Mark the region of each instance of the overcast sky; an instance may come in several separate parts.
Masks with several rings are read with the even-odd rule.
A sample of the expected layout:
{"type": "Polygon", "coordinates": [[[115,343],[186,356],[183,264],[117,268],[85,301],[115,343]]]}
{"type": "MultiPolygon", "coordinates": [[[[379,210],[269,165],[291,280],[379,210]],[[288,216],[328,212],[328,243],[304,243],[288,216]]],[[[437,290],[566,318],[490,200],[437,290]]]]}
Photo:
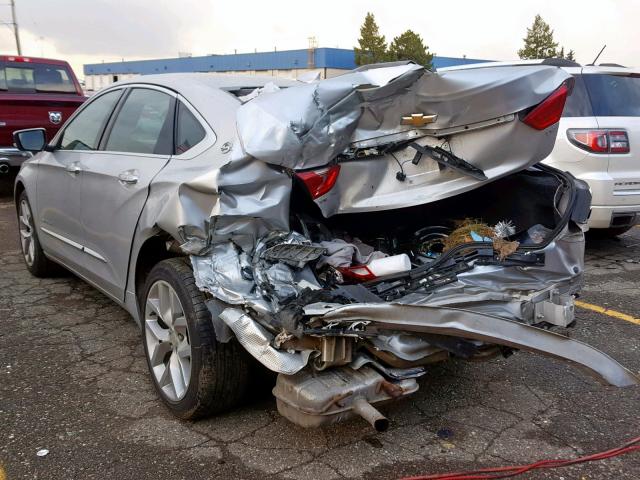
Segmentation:
{"type": "MultiPolygon", "coordinates": [[[[574,49],[579,62],[590,63],[604,43],[608,45],[600,61],[640,66],[640,0],[464,0],[433,1],[425,0],[331,0],[315,1],[293,0],[172,0],[16,0],[18,18],[24,55],[66,58],[81,77],[83,63],[169,57],[176,57],[180,51],[197,55],[260,51],[307,48],[308,37],[315,36],[320,47],[352,48],[356,44],[360,26],[367,11],[372,11],[388,42],[408,28],[420,34],[432,52],[440,55],[502,60],[513,60],[536,13],[540,13],[555,31],[555,38],[565,50],[574,49]]],[[[0,24],[0,53],[16,53],[11,29],[0,24]]],[[[10,9],[0,5],[0,22],[10,22],[10,9]]]]}

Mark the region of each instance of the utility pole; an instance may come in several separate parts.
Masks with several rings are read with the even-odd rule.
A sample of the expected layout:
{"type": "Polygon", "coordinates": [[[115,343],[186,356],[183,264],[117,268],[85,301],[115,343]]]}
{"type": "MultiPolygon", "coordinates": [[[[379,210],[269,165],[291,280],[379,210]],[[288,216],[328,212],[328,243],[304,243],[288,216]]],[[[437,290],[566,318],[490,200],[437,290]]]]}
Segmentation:
{"type": "Polygon", "coordinates": [[[18,25],[16,16],[15,7],[15,0],[10,0],[10,4],[12,17],[12,23],[14,31],[15,38],[17,50],[18,55],[22,55],[21,45],[20,42],[18,25]]]}

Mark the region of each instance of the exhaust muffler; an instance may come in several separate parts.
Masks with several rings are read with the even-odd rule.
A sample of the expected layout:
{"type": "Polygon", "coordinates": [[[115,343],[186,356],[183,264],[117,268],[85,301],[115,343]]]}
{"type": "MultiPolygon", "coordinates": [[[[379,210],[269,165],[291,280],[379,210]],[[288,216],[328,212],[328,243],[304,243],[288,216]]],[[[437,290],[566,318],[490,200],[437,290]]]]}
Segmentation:
{"type": "Polygon", "coordinates": [[[279,375],[273,393],[277,400],[277,407],[280,414],[294,423],[303,427],[316,427],[339,422],[356,415],[360,416],[373,426],[379,432],[386,431],[390,422],[372,404],[391,401],[404,397],[418,390],[418,385],[414,377],[395,381],[388,380],[370,366],[364,366],[356,370],[347,366],[339,368],[334,368],[318,372],[305,369],[293,375],[279,375]]]}

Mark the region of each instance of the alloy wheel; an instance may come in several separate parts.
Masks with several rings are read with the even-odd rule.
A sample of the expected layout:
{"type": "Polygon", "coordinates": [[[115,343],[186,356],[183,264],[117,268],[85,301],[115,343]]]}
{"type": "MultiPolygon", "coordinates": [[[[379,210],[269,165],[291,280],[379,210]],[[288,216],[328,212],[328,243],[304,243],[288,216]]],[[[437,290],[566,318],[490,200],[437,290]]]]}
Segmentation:
{"type": "Polygon", "coordinates": [[[159,279],[151,287],[147,295],[145,311],[145,333],[146,349],[151,370],[160,388],[171,401],[178,401],[184,397],[188,388],[191,376],[192,354],[186,316],[183,308],[176,292],[170,284],[159,279]]]}
{"type": "Polygon", "coordinates": [[[19,229],[22,252],[26,263],[30,267],[33,265],[35,256],[35,245],[33,236],[34,232],[33,217],[30,208],[26,199],[20,201],[19,216],[19,229]]]}

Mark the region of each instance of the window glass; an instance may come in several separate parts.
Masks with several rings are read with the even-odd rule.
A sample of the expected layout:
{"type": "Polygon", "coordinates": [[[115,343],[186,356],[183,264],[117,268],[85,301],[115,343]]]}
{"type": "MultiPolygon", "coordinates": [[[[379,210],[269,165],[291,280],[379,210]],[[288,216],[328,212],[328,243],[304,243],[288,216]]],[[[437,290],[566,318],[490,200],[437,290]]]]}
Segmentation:
{"type": "Polygon", "coordinates": [[[76,93],[76,87],[72,80],[72,76],[65,67],[56,65],[42,64],[5,63],[2,74],[5,79],[0,80],[0,88],[1,90],[4,82],[7,85],[3,88],[14,93],[76,93]]]}
{"type": "Polygon", "coordinates": [[[116,90],[100,96],[91,101],[71,122],[66,128],[62,136],[60,144],[60,148],[64,150],[96,150],[100,140],[100,136],[105,125],[122,92],[121,90],[116,90]]]}
{"type": "Polygon", "coordinates": [[[33,69],[27,68],[5,67],[5,73],[8,89],[10,91],[21,92],[19,91],[31,92],[35,92],[35,85],[33,73],[33,69]]]}
{"type": "Polygon", "coordinates": [[[583,80],[583,75],[574,75],[575,83],[571,94],[567,99],[562,116],[565,117],[586,117],[593,116],[590,100],[583,80]]]}
{"type": "Polygon", "coordinates": [[[155,90],[136,88],[131,91],[116,119],[104,150],[111,151],[154,154],[172,154],[173,126],[172,97],[164,93],[155,90]]]}
{"type": "Polygon", "coordinates": [[[196,118],[184,104],[181,101],[178,105],[178,114],[176,138],[176,144],[175,153],[178,155],[187,151],[204,139],[206,132],[200,123],[196,118]]]}
{"type": "Polygon", "coordinates": [[[7,86],[5,73],[4,68],[0,68],[0,90],[7,90],[7,86]]]}
{"type": "Polygon", "coordinates": [[[636,76],[628,75],[594,74],[583,74],[585,84],[588,90],[595,116],[629,116],[636,117],[640,116],[640,77],[636,76]]]}

